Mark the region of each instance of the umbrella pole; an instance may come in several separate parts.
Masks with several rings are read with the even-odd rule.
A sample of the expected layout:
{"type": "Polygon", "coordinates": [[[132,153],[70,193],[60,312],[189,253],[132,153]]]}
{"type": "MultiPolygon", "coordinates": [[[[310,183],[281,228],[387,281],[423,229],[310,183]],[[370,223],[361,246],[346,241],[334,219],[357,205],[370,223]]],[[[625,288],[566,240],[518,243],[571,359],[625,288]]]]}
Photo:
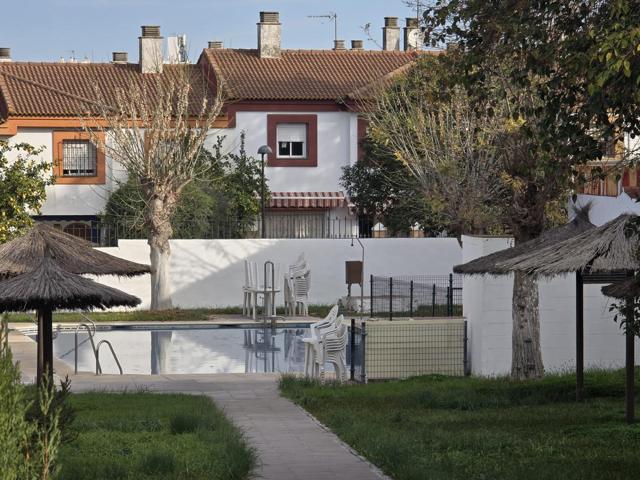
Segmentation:
{"type": "Polygon", "coordinates": [[[626,397],[625,401],[626,421],[629,424],[634,423],[635,419],[635,360],[635,338],[634,329],[630,327],[634,321],[633,299],[627,299],[627,312],[626,316],[627,326],[625,335],[626,343],[626,397]]]}
{"type": "Polygon", "coordinates": [[[582,274],[579,270],[576,274],[576,401],[581,401],[584,397],[584,286],[582,274]]]}
{"type": "Polygon", "coordinates": [[[40,387],[43,383],[43,377],[45,374],[49,377],[50,385],[53,375],[53,348],[52,344],[53,340],[52,329],[52,310],[48,308],[37,310],[38,325],[37,372],[37,383],[40,387]]]}

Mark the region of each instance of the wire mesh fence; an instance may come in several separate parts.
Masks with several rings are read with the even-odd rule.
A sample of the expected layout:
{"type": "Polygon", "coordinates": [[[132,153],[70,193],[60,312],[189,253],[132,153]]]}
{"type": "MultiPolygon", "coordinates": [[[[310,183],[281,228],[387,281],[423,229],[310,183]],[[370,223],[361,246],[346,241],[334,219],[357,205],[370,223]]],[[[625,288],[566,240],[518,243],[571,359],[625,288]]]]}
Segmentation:
{"type": "Polygon", "coordinates": [[[465,320],[460,318],[442,319],[431,319],[396,321],[380,320],[364,322],[352,322],[350,337],[349,358],[351,370],[351,380],[364,383],[370,380],[383,380],[407,378],[412,376],[434,374],[453,376],[468,375],[467,354],[467,325],[465,320]]]}
{"type": "Polygon", "coordinates": [[[444,275],[388,276],[370,276],[370,316],[391,319],[401,317],[450,317],[462,315],[462,277],[454,274],[444,275]]]}

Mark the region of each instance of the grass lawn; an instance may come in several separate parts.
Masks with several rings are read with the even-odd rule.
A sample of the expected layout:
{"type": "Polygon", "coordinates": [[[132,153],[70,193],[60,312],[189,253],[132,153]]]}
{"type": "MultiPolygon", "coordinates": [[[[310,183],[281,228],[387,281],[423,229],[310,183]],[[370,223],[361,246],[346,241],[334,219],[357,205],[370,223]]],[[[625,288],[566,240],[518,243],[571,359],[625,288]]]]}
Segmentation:
{"type": "MultiPolygon", "coordinates": [[[[123,312],[91,312],[87,314],[89,318],[95,322],[167,322],[198,321],[206,321],[212,315],[238,315],[242,313],[242,307],[226,307],[228,308],[204,309],[175,309],[163,311],[135,310],[123,312]]],[[[81,322],[86,321],[77,313],[59,313],[55,312],[53,316],[53,322],[81,322]]],[[[32,323],[35,318],[33,314],[12,313],[7,315],[8,322],[17,322],[32,323]]],[[[309,305],[309,313],[311,316],[322,317],[326,316],[332,306],[318,305],[309,305]]],[[[281,314],[284,312],[277,312],[281,314]]]]}
{"type": "Polygon", "coordinates": [[[574,377],[570,375],[549,376],[543,380],[518,383],[503,379],[453,378],[431,376],[391,382],[348,386],[328,385],[322,386],[307,380],[283,377],[280,383],[281,392],[305,408],[363,455],[396,480],[430,479],[623,479],[640,478],[640,425],[628,426],[624,424],[624,372],[587,372],[586,379],[588,400],[579,404],[574,401],[574,377]]]}
{"type": "Polygon", "coordinates": [[[231,480],[247,478],[255,462],[254,452],[247,446],[241,434],[223,415],[208,398],[200,396],[139,393],[84,393],[71,395],[70,402],[77,414],[71,427],[78,437],[62,446],[59,458],[61,470],[57,476],[58,480],[179,479],[210,479],[231,480]]]}

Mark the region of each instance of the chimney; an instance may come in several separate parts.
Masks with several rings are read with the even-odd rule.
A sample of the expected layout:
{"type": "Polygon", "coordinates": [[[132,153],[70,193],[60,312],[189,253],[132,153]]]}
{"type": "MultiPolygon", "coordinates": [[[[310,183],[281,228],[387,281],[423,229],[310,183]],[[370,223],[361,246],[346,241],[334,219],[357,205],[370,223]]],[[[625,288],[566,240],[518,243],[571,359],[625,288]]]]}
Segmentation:
{"type": "Polygon", "coordinates": [[[334,49],[332,49],[336,51],[340,50],[344,50],[346,49],[344,40],[334,40],[334,49]]]}
{"type": "Polygon", "coordinates": [[[162,73],[164,56],[163,47],[163,38],[160,34],[160,26],[141,26],[142,35],[139,39],[139,65],[141,73],[162,73]]]}
{"type": "Polygon", "coordinates": [[[0,47],[0,62],[10,62],[12,61],[11,56],[11,49],[6,47],[0,47]]]}
{"type": "Polygon", "coordinates": [[[419,25],[419,18],[406,18],[406,25],[404,29],[404,51],[411,51],[420,49],[422,41],[422,37],[419,25]]]}
{"type": "Polygon", "coordinates": [[[223,49],[224,47],[224,46],[222,41],[209,41],[208,44],[208,48],[211,49],[223,49]]]}
{"type": "Polygon", "coordinates": [[[260,12],[260,21],[257,25],[258,41],[258,50],[260,58],[280,58],[281,54],[281,24],[279,21],[279,12],[264,12],[260,12]]]}
{"type": "Polygon", "coordinates": [[[360,51],[364,49],[362,40],[352,40],[351,43],[351,50],[358,51],[360,51]]]}
{"type": "Polygon", "coordinates": [[[126,52],[112,52],[112,63],[117,64],[127,64],[128,62],[128,53],[126,52]]]}
{"type": "Polygon", "coordinates": [[[398,17],[385,17],[385,25],[383,28],[383,50],[388,51],[400,51],[400,29],[398,25],[398,17]]]}

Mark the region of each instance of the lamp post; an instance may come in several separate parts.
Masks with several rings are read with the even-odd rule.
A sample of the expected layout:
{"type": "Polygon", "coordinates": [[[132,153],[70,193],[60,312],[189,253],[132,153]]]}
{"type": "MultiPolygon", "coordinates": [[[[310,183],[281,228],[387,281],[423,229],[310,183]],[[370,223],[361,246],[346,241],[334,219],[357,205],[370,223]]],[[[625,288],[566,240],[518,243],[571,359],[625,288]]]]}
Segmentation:
{"type": "Polygon", "coordinates": [[[261,238],[266,238],[266,223],[265,214],[266,210],[265,199],[265,155],[270,155],[273,153],[271,148],[267,145],[263,145],[258,149],[258,153],[261,155],[261,238]]]}

